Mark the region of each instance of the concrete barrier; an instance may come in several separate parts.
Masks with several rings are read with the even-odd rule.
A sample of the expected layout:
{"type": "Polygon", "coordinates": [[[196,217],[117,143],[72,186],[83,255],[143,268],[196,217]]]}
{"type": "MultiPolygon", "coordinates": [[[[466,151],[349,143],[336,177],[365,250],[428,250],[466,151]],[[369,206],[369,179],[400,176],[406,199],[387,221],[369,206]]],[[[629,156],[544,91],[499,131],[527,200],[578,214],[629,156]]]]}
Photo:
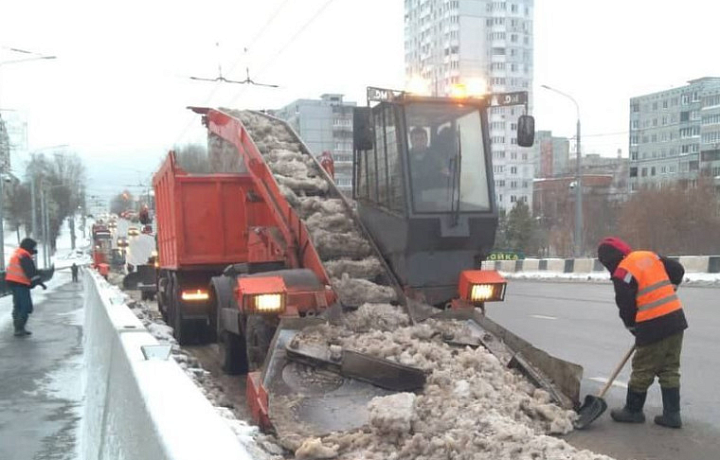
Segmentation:
{"type": "Polygon", "coordinates": [[[686,273],[698,273],[709,272],[709,256],[681,256],[678,261],[684,266],[686,273]]]}
{"type": "Polygon", "coordinates": [[[85,291],[85,361],[87,372],[85,386],[85,413],[81,423],[80,446],[81,458],[88,460],[123,459],[184,460],[204,458],[216,460],[243,460],[252,458],[240,444],[228,425],[217,415],[216,411],[174,360],[146,359],[141,350],[142,345],[157,345],[156,339],[149,334],[131,311],[124,305],[124,297],[116,288],[112,288],[93,271],[87,270],[84,277],[85,291]]]}
{"type": "Polygon", "coordinates": [[[546,259],[547,261],[547,271],[560,272],[564,272],[565,263],[565,259],[546,259]]]}
{"type": "MultiPolygon", "coordinates": [[[[581,258],[577,259],[526,259],[515,261],[495,261],[489,268],[508,273],[519,272],[517,273],[543,271],[570,274],[592,274],[595,278],[598,273],[605,273],[606,269],[597,258],[581,258]]],[[[679,262],[684,266],[686,273],[697,274],[715,274],[720,273],[720,256],[668,256],[668,258],[679,262]]]]}
{"type": "Polygon", "coordinates": [[[522,267],[522,271],[539,271],[540,269],[540,260],[538,259],[526,259],[521,262],[523,262],[522,267]]]}
{"type": "Polygon", "coordinates": [[[593,269],[594,263],[594,259],[587,258],[574,259],[574,264],[573,273],[590,273],[593,269]]]}
{"type": "Polygon", "coordinates": [[[500,264],[499,270],[506,272],[515,272],[517,267],[516,261],[510,260],[504,260],[500,262],[499,266],[500,264]]]}

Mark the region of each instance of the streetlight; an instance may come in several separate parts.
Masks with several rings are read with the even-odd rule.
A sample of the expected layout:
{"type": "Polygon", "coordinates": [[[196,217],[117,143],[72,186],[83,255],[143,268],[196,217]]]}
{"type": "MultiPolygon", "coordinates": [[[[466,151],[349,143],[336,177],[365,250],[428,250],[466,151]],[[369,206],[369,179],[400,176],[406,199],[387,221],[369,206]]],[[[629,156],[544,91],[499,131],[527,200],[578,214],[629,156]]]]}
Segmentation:
{"type": "Polygon", "coordinates": [[[546,85],[541,85],[541,87],[559,94],[571,100],[574,104],[576,108],[577,119],[576,134],[576,152],[577,162],[575,186],[576,195],[575,206],[574,256],[579,257],[582,253],[582,233],[583,225],[582,202],[581,146],[581,126],[579,106],[576,100],[568,94],[546,85]]]}

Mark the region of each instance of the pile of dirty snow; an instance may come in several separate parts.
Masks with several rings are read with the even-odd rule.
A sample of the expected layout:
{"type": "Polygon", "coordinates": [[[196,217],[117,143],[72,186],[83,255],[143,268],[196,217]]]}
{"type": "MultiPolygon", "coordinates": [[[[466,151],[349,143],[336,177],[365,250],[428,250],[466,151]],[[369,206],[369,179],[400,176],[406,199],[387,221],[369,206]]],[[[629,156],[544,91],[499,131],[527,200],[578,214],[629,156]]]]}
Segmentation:
{"type": "Polygon", "coordinates": [[[293,441],[298,458],[379,459],[513,459],[518,458],[609,459],[604,456],[578,450],[563,441],[548,435],[566,434],[571,431],[576,414],[553,404],[548,393],[535,387],[516,371],[505,368],[496,357],[483,348],[456,348],[445,343],[444,339],[457,338],[469,332],[462,322],[427,320],[422,325],[411,326],[408,317],[396,306],[367,304],[348,314],[343,326],[321,325],[306,329],[295,338],[304,343],[358,351],[424,370],[427,374],[427,383],[420,394],[404,393],[373,399],[368,406],[370,417],[368,426],[356,431],[332,433],[322,438],[309,438],[302,442],[293,441]],[[334,457],[311,456],[308,452],[333,453],[334,457]]]}

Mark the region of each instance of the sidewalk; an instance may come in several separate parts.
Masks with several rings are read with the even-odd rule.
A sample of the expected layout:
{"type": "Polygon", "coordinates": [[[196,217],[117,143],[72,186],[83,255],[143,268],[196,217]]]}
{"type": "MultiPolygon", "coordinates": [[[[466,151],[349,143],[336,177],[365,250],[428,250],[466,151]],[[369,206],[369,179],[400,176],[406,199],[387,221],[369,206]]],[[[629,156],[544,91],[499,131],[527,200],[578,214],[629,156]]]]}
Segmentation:
{"type": "Polygon", "coordinates": [[[82,282],[73,284],[70,279],[70,274],[64,270],[57,273],[48,284],[47,292],[39,288],[32,290],[34,309],[26,328],[33,332],[32,336],[20,338],[14,336],[11,316],[12,306],[12,296],[0,298],[0,459],[5,460],[73,460],[77,458],[77,435],[82,411],[83,351],[82,347],[83,329],[83,295],[82,282]]]}

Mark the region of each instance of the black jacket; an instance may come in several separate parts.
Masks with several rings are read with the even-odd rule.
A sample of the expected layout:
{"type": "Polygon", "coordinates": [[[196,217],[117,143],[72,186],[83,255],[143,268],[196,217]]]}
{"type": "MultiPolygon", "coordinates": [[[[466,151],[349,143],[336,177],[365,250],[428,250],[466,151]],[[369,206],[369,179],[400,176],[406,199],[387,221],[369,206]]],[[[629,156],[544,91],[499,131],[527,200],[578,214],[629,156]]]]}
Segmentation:
{"type": "MultiPolygon", "coordinates": [[[[41,276],[39,272],[36,267],[32,257],[22,256],[20,259],[20,264],[24,272],[27,277],[31,282],[30,289],[35,287],[42,284],[41,276]]],[[[27,287],[26,285],[18,283],[11,281],[7,281],[7,285],[22,286],[27,287]]]]}
{"type": "MultiPolygon", "coordinates": [[[[686,318],[682,309],[654,319],[636,324],[635,317],[637,312],[636,297],[638,289],[637,281],[632,277],[629,282],[624,281],[624,277],[615,276],[617,272],[613,271],[612,279],[614,286],[617,304],[620,317],[627,328],[634,332],[636,339],[636,345],[641,346],[651,344],[682,331],[688,327],[686,318]]],[[[682,282],[684,274],[684,268],[679,262],[660,256],[671,283],[677,286],[682,282]]]]}

